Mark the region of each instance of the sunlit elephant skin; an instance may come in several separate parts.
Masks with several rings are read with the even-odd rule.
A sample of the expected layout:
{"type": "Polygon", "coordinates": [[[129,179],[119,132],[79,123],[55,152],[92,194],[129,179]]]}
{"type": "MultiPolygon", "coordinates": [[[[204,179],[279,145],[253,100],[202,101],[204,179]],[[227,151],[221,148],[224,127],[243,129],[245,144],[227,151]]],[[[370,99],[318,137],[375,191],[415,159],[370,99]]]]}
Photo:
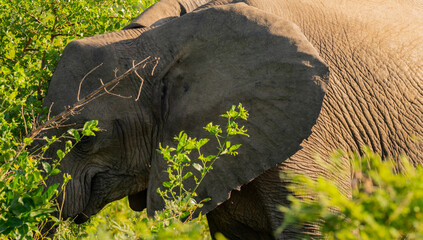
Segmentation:
{"type": "MultiPolygon", "coordinates": [[[[139,16],[122,31],[72,42],[65,50],[54,75],[45,102],[45,107],[53,104],[53,114],[75,102],[79,84],[84,75],[100,63],[105,63],[84,81],[81,95],[85,95],[100,86],[99,78],[109,82],[114,76],[113,68],[122,72],[131,67],[133,59],[138,62],[148,56],[161,57],[155,75],[151,76],[151,67],[138,71],[145,80],[140,101],[105,95],[89,104],[72,121],[81,125],[85,120],[99,119],[102,132],[80,144],[63,160],[62,169],[72,175],[74,180],[68,185],[64,211],[64,217],[76,217],[77,223],[98,212],[106,203],[129,195],[132,208],[140,210],[146,207],[150,216],[164,205],[155,191],[166,178],[164,161],[155,153],[159,142],[170,145],[173,135],[185,129],[191,136],[205,136],[201,128],[210,121],[219,122],[217,115],[223,112],[232,104],[242,102],[250,112],[251,118],[246,124],[251,137],[237,139],[243,146],[238,157],[219,160],[199,190],[199,198],[212,197],[201,211],[207,214],[211,232],[221,232],[231,239],[272,239],[283,218],[276,206],[287,204],[285,186],[290,180],[280,178],[280,173],[294,171],[314,177],[320,174],[333,177],[338,180],[345,194],[350,194],[350,177],[327,172],[313,159],[319,154],[324,160],[335,149],[359,152],[362,144],[383,155],[397,160],[404,153],[416,164],[422,163],[423,149],[422,144],[413,140],[412,136],[423,136],[423,93],[422,84],[423,24],[419,2],[374,1],[228,1],[188,1],[162,0],[139,16]]],[[[140,80],[134,74],[116,86],[115,92],[124,96],[136,96],[140,80]]],[[[318,235],[313,224],[299,229],[289,228],[276,238],[291,239],[302,233],[318,235]]],[[[346,162],[342,168],[348,170],[350,165],[346,162]]]]}

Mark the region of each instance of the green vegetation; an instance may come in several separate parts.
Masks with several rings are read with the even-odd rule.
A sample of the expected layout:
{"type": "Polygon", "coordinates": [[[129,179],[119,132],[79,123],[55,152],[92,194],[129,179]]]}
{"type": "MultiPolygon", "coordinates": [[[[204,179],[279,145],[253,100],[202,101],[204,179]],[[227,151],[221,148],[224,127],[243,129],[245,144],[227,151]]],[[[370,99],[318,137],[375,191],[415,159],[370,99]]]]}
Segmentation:
{"type": "MultiPolygon", "coordinates": [[[[316,180],[300,175],[294,176],[295,183],[288,188],[299,197],[311,192],[315,200],[308,199],[302,200],[293,196],[288,197],[292,204],[291,208],[281,207],[286,217],[280,230],[293,225],[299,225],[309,222],[321,221],[320,228],[321,233],[328,239],[423,239],[423,166],[413,167],[407,158],[403,158],[397,163],[390,160],[382,161],[380,156],[372,152],[367,148],[363,148],[364,156],[339,152],[331,158],[331,162],[339,162],[346,158],[350,158],[353,168],[353,189],[351,199],[341,193],[335,182],[319,176],[316,180]],[[301,184],[301,188],[296,184],[301,184]]],[[[327,165],[327,169],[333,169],[327,165]]]]}
{"type": "MultiPolygon", "coordinates": [[[[21,151],[11,159],[1,165],[0,172],[0,205],[1,209],[0,230],[0,236],[4,235],[12,239],[22,239],[43,238],[42,232],[48,222],[55,222],[59,224],[60,220],[50,214],[56,210],[56,204],[55,200],[64,189],[71,176],[64,174],[64,182],[59,188],[59,184],[55,184],[45,189],[47,177],[61,173],[58,166],[65,155],[85,136],[91,136],[96,134],[93,132],[98,130],[97,125],[97,121],[93,120],[86,123],[83,128],[79,130],[71,129],[64,135],[60,137],[44,138],[46,144],[30,154],[26,151],[21,151]],[[47,162],[42,160],[45,152],[52,143],[60,139],[63,140],[71,135],[74,141],[66,140],[65,149],[56,151],[58,159],[47,162]]],[[[26,144],[30,144],[33,139],[25,138],[24,143],[20,148],[25,148],[26,144]]]]}
{"type": "Polygon", "coordinates": [[[239,135],[243,135],[248,136],[247,131],[243,125],[241,128],[235,120],[240,119],[248,120],[248,113],[239,103],[237,112],[235,106],[221,116],[228,119],[224,134],[225,135],[221,136],[223,132],[219,125],[214,125],[210,123],[204,128],[207,132],[216,138],[218,145],[217,149],[218,151],[216,155],[211,155],[205,156],[201,153],[201,149],[210,139],[205,138],[197,140],[189,137],[182,131],[178,136],[174,138],[178,143],[177,148],[164,147],[160,146],[159,152],[169,164],[166,171],[169,176],[169,181],[163,182],[164,190],[157,189],[157,193],[162,197],[165,203],[165,211],[155,216],[164,224],[163,227],[175,221],[191,222],[193,215],[197,209],[202,207],[202,203],[211,199],[202,199],[198,204],[194,198],[197,196],[196,190],[206,175],[213,168],[213,163],[223,155],[231,155],[235,156],[239,153],[235,151],[241,146],[240,144],[232,145],[229,139],[234,136],[239,135]],[[191,177],[194,177],[195,186],[191,189],[186,189],[183,182],[191,177]],[[189,156],[194,149],[198,154],[198,161],[191,160],[189,156]],[[199,175],[189,171],[183,170],[191,165],[198,171],[199,175]]]}

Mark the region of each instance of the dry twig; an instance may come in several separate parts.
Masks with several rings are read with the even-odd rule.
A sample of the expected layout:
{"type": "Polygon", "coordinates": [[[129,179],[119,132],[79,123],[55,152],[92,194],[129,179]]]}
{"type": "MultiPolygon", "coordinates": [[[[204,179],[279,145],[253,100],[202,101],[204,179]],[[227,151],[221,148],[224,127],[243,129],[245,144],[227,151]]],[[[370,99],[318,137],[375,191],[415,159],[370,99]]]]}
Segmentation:
{"type": "Polygon", "coordinates": [[[24,122],[25,132],[25,134],[28,134],[27,124],[26,121],[23,108],[23,105],[21,105],[21,112],[22,118],[24,122]]]}
{"type": "Polygon", "coordinates": [[[98,68],[104,64],[102,63],[100,63],[100,64],[92,69],[81,79],[78,90],[77,97],[77,101],[80,101],[80,93],[83,81],[87,78],[86,77],[96,70],[98,68]]]}
{"type": "MultiPolygon", "coordinates": [[[[106,87],[104,87],[105,92],[111,95],[123,98],[132,98],[132,96],[124,96],[110,92],[119,84],[119,82],[117,83],[113,86],[111,86],[113,87],[109,90],[108,91],[106,87]]],[[[104,84],[102,80],[103,79],[99,79],[102,85],[103,87],[104,85],[104,84]]]]}

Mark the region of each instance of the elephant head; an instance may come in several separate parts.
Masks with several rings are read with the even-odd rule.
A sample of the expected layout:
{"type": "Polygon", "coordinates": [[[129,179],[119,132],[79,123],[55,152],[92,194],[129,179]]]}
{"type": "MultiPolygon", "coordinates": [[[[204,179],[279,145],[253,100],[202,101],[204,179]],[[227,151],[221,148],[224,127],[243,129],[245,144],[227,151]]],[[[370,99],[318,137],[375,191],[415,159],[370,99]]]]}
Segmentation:
{"type": "MultiPolygon", "coordinates": [[[[78,94],[82,97],[101,86],[100,78],[104,83],[114,79],[115,75],[132,67],[133,61],[138,62],[149,56],[161,58],[152,76],[152,65],[137,71],[144,80],[140,100],[134,101],[140,85],[140,78],[134,74],[125,78],[113,89],[113,93],[119,95],[106,94],[92,101],[68,121],[74,129],[88,120],[97,119],[102,130],[93,137],[87,137],[77,144],[61,162],[61,169],[72,176],[71,182],[67,185],[62,216],[75,218],[75,222],[83,222],[110,202],[129,195],[130,205],[136,209],[147,208],[149,215],[162,208],[163,203],[156,190],[167,177],[164,172],[166,165],[156,151],[158,144],[170,145],[171,138],[183,129],[191,136],[201,137],[205,134],[201,127],[211,121],[218,123],[217,116],[227,110],[234,103],[242,102],[249,111],[251,116],[246,126],[251,137],[236,140],[244,145],[237,158],[219,159],[198,189],[200,199],[211,197],[201,210],[204,215],[229,198],[230,192],[249,182],[263,172],[281,162],[299,150],[301,142],[308,137],[319,113],[324,95],[328,69],[314,49],[295,24],[241,3],[215,7],[189,13],[153,28],[134,28],[71,42],[66,48],[51,81],[44,105],[51,106],[52,115],[57,114],[76,102],[78,94]],[[102,63],[100,67],[85,77],[88,72],[102,63]]],[[[61,128],[47,133],[56,136],[67,129],[61,128]]],[[[51,177],[50,183],[61,181],[61,177],[51,177]]],[[[52,153],[60,146],[52,146],[52,153]]]]}

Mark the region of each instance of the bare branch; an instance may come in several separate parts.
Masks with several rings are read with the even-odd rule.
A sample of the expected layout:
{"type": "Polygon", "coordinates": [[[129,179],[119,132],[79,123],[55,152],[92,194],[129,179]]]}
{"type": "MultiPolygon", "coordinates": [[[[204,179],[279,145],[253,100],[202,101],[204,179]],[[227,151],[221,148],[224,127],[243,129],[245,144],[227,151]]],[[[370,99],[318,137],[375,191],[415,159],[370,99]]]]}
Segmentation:
{"type": "Polygon", "coordinates": [[[25,134],[28,134],[28,132],[26,120],[24,115],[23,106],[22,104],[21,107],[21,113],[24,123],[25,130],[25,134]]]}
{"type": "Polygon", "coordinates": [[[51,111],[53,104],[54,106],[54,102],[52,102],[49,108],[47,119],[48,121],[50,118],[51,111]]]}
{"type": "Polygon", "coordinates": [[[154,72],[157,66],[160,59],[160,57],[155,57],[156,62],[152,70],[151,74],[153,77],[154,73],[154,72]]]}
{"type": "Polygon", "coordinates": [[[36,118],[35,117],[33,109],[31,110],[32,120],[32,124],[33,128],[31,129],[35,129],[37,125],[38,122],[36,118]]]}
{"type": "MultiPolygon", "coordinates": [[[[124,96],[110,92],[106,89],[108,88],[104,88],[105,92],[111,95],[123,98],[132,98],[132,96],[124,96]]],[[[119,83],[120,82],[116,83],[110,90],[111,92],[115,86],[116,87],[119,83]]],[[[102,85],[103,87],[104,85],[104,84],[102,80],[103,79],[99,79],[102,85]]]]}
{"type": "Polygon", "coordinates": [[[100,64],[89,71],[81,80],[79,85],[77,97],[77,101],[80,101],[80,97],[79,99],[81,87],[83,82],[89,74],[90,74],[98,68],[104,64],[102,63],[100,64]]]}
{"type": "MultiPolygon", "coordinates": [[[[141,82],[138,93],[137,98],[136,97],[135,101],[138,101],[140,97],[142,88],[144,81],[144,79],[139,75],[137,71],[134,71],[134,72],[136,75],[141,81],[141,82]]],[[[136,61],[133,61],[133,65],[134,67],[134,62],[136,61]]]]}

